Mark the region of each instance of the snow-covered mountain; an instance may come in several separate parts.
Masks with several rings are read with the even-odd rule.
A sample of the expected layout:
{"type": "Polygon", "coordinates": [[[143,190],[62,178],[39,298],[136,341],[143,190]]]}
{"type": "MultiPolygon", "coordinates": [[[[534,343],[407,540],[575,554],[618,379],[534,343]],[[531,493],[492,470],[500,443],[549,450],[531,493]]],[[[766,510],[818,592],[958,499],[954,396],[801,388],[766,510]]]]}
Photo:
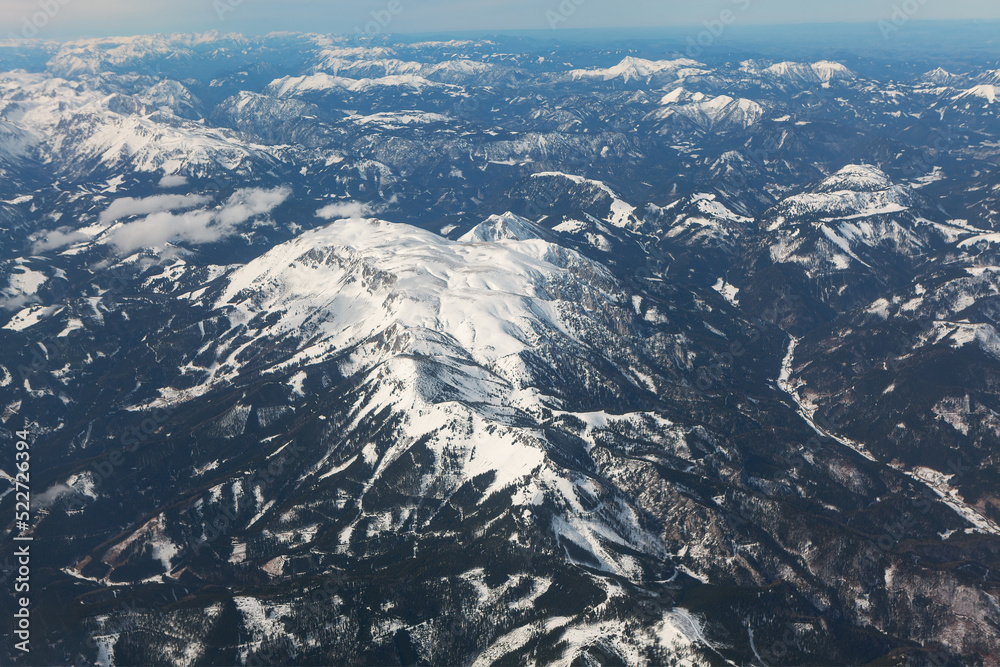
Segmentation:
{"type": "Polygon", "coordinates": [[[707,130],[745,129],[757,123],[766,112],[760,104],[748,99],[735,99],[727,95],[707,96],[701,93],[689,93],[682,88],[678,88],[663,97],[660,101],[662,108],[652,113],[650,117],[660,121],[666,121],[677,118],[683,118],[694,124],[707,130]]]}
{"type": "Polygon", "coordinates": [[[852,71],[841,63],[828,61],[821,61],[809,64],[786,61],[774,64],[762,70],[762,74],[766,77],[784,83],[800,85],[819,83],[827,84],[838,81],[851,80],[856,76],[852,71]]]}
{"type": "Polygon", "coordinates": [[[22,72],[10,72],[0,78],[0,104],[20,140],[16,143],[6,142],[5,153],[27,155],[42,163],[56,165],[62,173],[75,177],[112,175],[124,172],[181,173],[192,176],[205,176],[219,167],[232,172],[245,173],[265,166],[272,160],[264,148],[238,142],[224,129],[207,127],[203,123],[174,114],[192,112],[198,104],[180,88],[163,83],[146,90],[136,97],[102,91],[87,84],[22,72]]]}
{"type": "Polygon", "coordinates": [[[953,99],[958,100],[962,100],[966,98],[980,98],[990,104],[996,103],[998,96],[998,86],[990,84],[981,84],[968,89],[953,99]]]}
{"type": "Polygon", "coordinates": [[[606,81],[621,79],[623,83],[647,81],[654,78],[673,80],[682,79],[689,75],[706,73],[703,63],[687,58],[682,58],[671,60],[650,60],[628,56],[616,65],[608,68],[580,69],[571,71],[570,76],[574,79],[583,79],[594,78],[606,81]]]}
{"type": "Polygon", "coordinates": [[[773,260],[781,263],[794,262],[812,270],[844,270],[878,261],[876,254],[889,253],[904,257],[914,257],[941,246],[953,230],[920,217],[920,203],[917,196],[910,188],[893,184],[884,172],[866,165],[849,165],[821,182],[811,191],[784,199],[765,215],[765,230],[775,236],[769,248],[773,260]]]}
{"type": "Polygon", "coordinates": [[[742,247],[754,224],[752,219],[738,214],[728,209],[715,194],[698,193],[677,201],[665,207],[649,206],[644,222],[663,226],[658,230],[654,228],[650,229],[652,233],[682,244],[689,248],[724,248],[734,253],[742,247]]]}

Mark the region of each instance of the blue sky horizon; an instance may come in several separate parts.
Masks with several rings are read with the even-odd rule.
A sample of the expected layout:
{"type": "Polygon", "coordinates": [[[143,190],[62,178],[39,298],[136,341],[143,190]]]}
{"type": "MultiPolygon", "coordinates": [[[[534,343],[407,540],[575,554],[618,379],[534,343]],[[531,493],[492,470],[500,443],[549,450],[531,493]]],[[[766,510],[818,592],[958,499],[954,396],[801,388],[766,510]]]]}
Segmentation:
{"type": "Polygon", "coordinates": [[[0,38],[12,35],[53,39],[183,32],[239,32],[250,36],[280,31],[334,34],[379,33],[414,34],[541,31],[556,34],[561,30],[642,30],[825,24],[868,24],[877,31],[879,25],[900,26],[909,22],[1000,20],[1000,4],[992,0],[843,0],[838,3],[812,3],[789,0],[709,0],[697,3],[662,0],[484,0],[469,2],[454,0],[206,0],[100,0],[4,0],[0,6],[0,38]]]}

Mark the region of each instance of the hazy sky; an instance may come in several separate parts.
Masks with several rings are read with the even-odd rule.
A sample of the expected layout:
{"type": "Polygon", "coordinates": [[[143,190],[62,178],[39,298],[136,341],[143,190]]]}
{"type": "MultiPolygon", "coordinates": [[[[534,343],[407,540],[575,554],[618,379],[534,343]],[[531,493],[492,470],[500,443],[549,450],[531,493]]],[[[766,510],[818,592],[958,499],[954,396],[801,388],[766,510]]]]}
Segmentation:
{"type": "Polygon", "coordinates": [[[0,0],[0,37],[21,32],[33,22],[40,37],[59,38],[80,35],[115,35],[160,32],[217,30],[256,33],[283,30],[330,33],[347,32],[379,25],[370,23],[380,17],[389,32],[421,32],[483,30],[573,28],[691,26],[718,19],[725,9],[733,12],[726,17],[741,25],[824,22],[873,22],[903,17],[909,20],[976,19],[1000,19],[1000,3],[996,0],[615,0],[0,0]]]}

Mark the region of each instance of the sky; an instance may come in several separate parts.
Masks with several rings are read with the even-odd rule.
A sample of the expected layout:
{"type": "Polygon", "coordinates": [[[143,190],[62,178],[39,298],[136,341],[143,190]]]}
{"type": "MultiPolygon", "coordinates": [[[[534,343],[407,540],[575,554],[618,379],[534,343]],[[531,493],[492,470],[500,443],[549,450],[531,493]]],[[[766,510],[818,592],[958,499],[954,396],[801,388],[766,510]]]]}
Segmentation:
{"type": "Polygon", "coordinates": [[[375,32],[412,33],[479,31],[680,27],[728,24],[758,25],[806,23],[1000,19],[1000,2],[993,0],[520,0],[0,0],[0,37],[15,35],[57,39],[81,36],[103,36],[173,32],[200,32],[212,30],[258,34],[274,31],[333,33],[375,32]]]}

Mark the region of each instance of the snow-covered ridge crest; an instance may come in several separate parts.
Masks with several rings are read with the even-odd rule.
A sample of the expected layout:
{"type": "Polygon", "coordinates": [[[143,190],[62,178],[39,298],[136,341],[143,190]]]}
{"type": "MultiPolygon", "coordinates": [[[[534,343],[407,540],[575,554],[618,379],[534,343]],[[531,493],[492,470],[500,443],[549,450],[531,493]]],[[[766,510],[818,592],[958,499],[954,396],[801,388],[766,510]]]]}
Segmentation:
{"type": "Polygon", "coordinates": [[[295,77],[287,76],[271,82],[265,89],[265,93],[279,97],[293,96],[308,93],[319,93],[340,90],[351,92],[361,92],[381,87],[404,87],[419,91],[427,87],[437,87],[446,85],[434,82],[415,74],[396,74],[374,78],[353,79],[340,76],[335,76],[320,72],[315,74],[295,77]]]}
{"type": "MultiPolygon", "coordinates": [[[[433,356],[446,353],[487,367],[519,385],[529,381],[517,368],[516,355],[535,348],[544,339],[582,345],[582,338],[564,315],[581,303],[592,308],[623,301],[608,270],[575,252],[538,239],[497,243],[455,242],[418,228],[372,219],[347,219],[313,230],[279,246],[233,273],[216,303],[234,323],[248,322],[262,312],[278,319],[265,330],[269,336],[292,336],[304,342],[289,364],[316,363],[354,345],[389,333],[408,350],[433,356]]],[[[385,353],[398,354],[402,347],[385,353]]]]}
{"type": "Polygon", "coordinates": [[[776,234],[770,247],[771,259],[776,262],[794,262],[807,267],[843,270],[859,264],[871,268],[872,252],[890,252],[902,257],[911,257],[943,242],[945,235],[940,226],[919,217],[913,210],[920,205],[920,197],[908,186],[894,184],[884,172],[871,165],[848,165],[825,179],[810,191],[786,198],[767,213],[766,230],[776,234]]]}
{"type": "Polygon", "coordinates": [[[317,73],[324,72],[337,76],[355,79],[378,79],[386,77],[408,75],[421,77],[441,82],[454,83],[483,76],[495,69],[492,64],[463,58],[435,63],[423,63],[390,58],[366,59],[350,59],[328,53],[321,55],[317,73]]]}
{"type": "Polygon", "coordinates": [[[954,98],[956,100],[973,97],[981,98],[992,104],[1000,97],[1000,86],[989,84],[980,84],[969,89],[963,92],[954,98]]]}
{"type": "Polygon", "coordinates": [[[626,228],[639,224],[634,215],[636,208],[626,202],[610,187],[602,181],[587,178],[577,175],[554,171],[532,173],[532,179],[564,179],[578,185],[592,188],[607,195],[611,198],[609,217],[607,221],[617,227],[626,228]]]}
{"type": "Polygon", "coordinates": [[[671,60],[659,60],[655,61],[627,56],[620,63],[610,68],[580,69],[571,71],[570,75],[573,79],[598,78],[609,80],[621,78],[626,83],[633,80],[643,80],[653,76],[666,75],[673,75],[679,78],[686,73],[696,73],[685,70],[694,70],[698,73],[702,73],[707,70],[698,69],[705,66],[701,63],[691,59],[683,58],[671,60]]]}
{"type": "Polygon", "coordinates": [[[699,92],[689,93],[682,88],[678,88],[663,97],[660,102],[663,107],[651,113],[649,118],[665,120],[675,116],[681,116],[706,129],[718,126],[747,128],[757,123],[765,113],[764,108],[755,101],[744,98],[737,99],[727,95],[710,96],[699,92]]]}
{"type": "Polygon", "coordinates": [[[817,221],[833,219],[857,219],[907,210],[916,202],[917,196],[909,187],[895,184],[884,172],[870,165],[848,165],[819,183],[812,191],[789,197],[780,203],[776,208],[783,218],[817,221]]]}
{"type": "Polygon", "coordinates": [[[663,208],[647,204],[644,232],[658,234],[657,227],[662,225],[662,230],[667,238],[676,239],[686,245],[697,247],[714,247],[736,243],[754,223],[753,219],[737,214],[729,209],[712,193],[697,193],[676,201],[663,208]]]}
{"type": "Polygon", "coordinates": [[[832,175],[823,180],[817,188],[817,192],[835,192],[839,191],[872,192],[892,188],[892,181],[886,173],[874,166],[861,164],[859,165],[847,165],[832,175]]]}
{"type": "Polygon", "coordinates": [[[791,62],[786,61],[774,64],[764,69],[762,73],[767,77],[790,83],[822,83],[826,84],[836,80],[848,80],[857,77],[852,71],[841,63],[829,61],[821,61],[810,64],[791,62]]]}
{"type": "Polygon", "coordinates": [[[493,215],[475,227],[460,238],[459,242],[497,242],[507,240],[523,241],[533,239],[543,239],[546,235],[542,229],[527,219],[509,212],[499,215],[493,215]]]}

